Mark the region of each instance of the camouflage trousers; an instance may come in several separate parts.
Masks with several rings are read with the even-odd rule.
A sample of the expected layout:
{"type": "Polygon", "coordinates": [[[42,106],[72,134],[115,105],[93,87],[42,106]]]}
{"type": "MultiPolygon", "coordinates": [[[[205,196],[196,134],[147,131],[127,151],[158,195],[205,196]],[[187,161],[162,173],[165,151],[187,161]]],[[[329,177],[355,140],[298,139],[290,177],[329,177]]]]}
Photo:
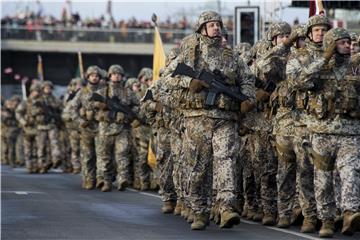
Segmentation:
{"type": "Polygon", "coordinates": [[[309,157],[303,146],[303,142],[307,140],[309,135],[306,129],[301,127],[297,127],[293,136],[289,136],[278,134],[276,136],[276,147],[278,158],[278,170],[277,175],[278,197],[278,211],[280,217],[290,217],[293,209],[300,204],[304,217],[311,219],[316,218],[316,209],[314,193],[313,172],[313,166],[309,159],[309,157]]]}
{"type": "Polygon", "coordinates": [[[19,135],[17,136],[16,145],[16,164],[20,166],[24,166],[25,165],[24,152],[24,133],[21,129],[19,132],[19,135]]]}
{"type": "Polygon", "coordinates": [[[257,210],[257,206],[259,206],[258,202],[260,201],[260,196],[257,196],[256,192],[254,172],[251,159],[251,146],[254,139],[255,139],[253,133],[249,133],[244,136],[241,137],[241,141],[240,154],[239,158],[243,160],[239,160],[244,164],[242,176],[243,174],[243,183],[242,183],[244,198],[244,207],[248,210],[255,211],[257,210]]]}
{"type": "Polygon", "coordinates": [[[180,133],[177,133],[171,130],[170,135],[170,140],[171,158],[173,161],[173,175],[172,173],[174,186],[177,197],[177,199],[182,200],[184,200],[184,184],[183,177],[185,176],[184,169],[185,169],[184,162],[180,160],[182,153],[182,137],[180,133]]]}
{"type": "Polygon", "coordinates": [[[81,169],[80,152],[80,132],[77,130],[69,130],[69,137],[71,152],[71,160],[72,168],[75,170],[79,170],[81,169]]]}
{"type": "Polygon", "coordinates": [[[59,133],[60,137],[60,150],[62,154],[62,160],[61,158],[62,163],[61,166],[63,170],[63,171],[68,173],[72,172],[71,154],[71,145],[67,143],[69,143],[70,142],[69,133],[68,131],[64,129],[60,129],[59,133]]]}
{"type": "Polygon", "coordinates": [[[17,137],[19,133],[19,129],[15,127],[8,127],[5,132],[4,130],[1,135],[2,137],[2,145],[1,149],[2,153],[3,154],[2,159],[5,163],[10,165],[15,168],[16,162],[16,145],[17,137]]]}
{"type": "Polygon", "coordinates": [[[325,134],[315,134],[317,133],[311,135],[312,152],[311,157],[314,162],[315,170],[315,177],[314,181],[315,185],[315,193],[318,215],[321,220],[334,219],[336,215],[336,207],[333,180],[333,171],[336,167],[339,173],[341,184],[341,209],[344,211],[351,211],[358,212],[360,208],[360,153],[359,149],[360,143],[360,136],[348,136],[325,134]]]}
{"type": "Polygon", "coordinates": [[[186,163],[188,166],[189,172],[186,180],[189,193],[189,200],[192,209],[196,214],[203,213],[207,213],[210,209],[211,189],[212,189],[212,176],[213,164],[217,166],[216,173],[215,171],[217,191],[216,201],[219,207],[220,214],[226,210],[235,210],[236,197],[235,196],[235,165],[239,147],[238,130],[238,124],[234,121],[209,118],[205,116],[185,118],[184,123],[185,131],[184,135],[183,148],[186,163]]]}
{"type": "Polygon", "coordinates": [[[105,181],[111,182],[114,171],[113,172],[114,165],[116,165],[117,183],[120,186],[124,182],[131,183],[130,174],[130,160],[129,156],[130,154],[130,150],[131,138],[129,129],[123,128],[119,134],[115,135],[108,135],[100,134],[99,139],[98,156],[98,160],[99,164],[98,167],[103,176],[105,181]],[[116,164],[113,163],[114,160],[116,164]]]}
{"type": "Polygon", "coordinates": [[[37,152],[36,135],[34,134],[29,134],[25,133],[24,136],[24,155],[26,167],[29,170],[36,169],[38,168],[37,159],[37,152]]]}
{"type": "Polygon", "coordinates": [[[173,178],[173,172],[174,164],[173,159],[171,153],[170,136],[171,134],[169,129],[163,128],[158,128],[157,131],[157,137],[156,135],[157,140],[156,153],[156,157],[157,167],[159,171],[159,185],[160,189],[159,193],[162,198],[162,201],[176,201],[177,198],[176,195],[173,178]]]}
{"type": "Polygon", "coordinates": [[[147,161],[148,155],[148,151],[150,136],[150,131],[149,127],[141,125],[141,126],[136,128],[132,130],[133,142],[133,146],[135,147],[136,153],[134,159],[134,165],[133,163],[134,171],[134,181],[138,178],[141,184],[148,183],[150,182],[150,168],[148,165],[147,161]]]}
{"type": "Polygon", "coordinates": [[[86,131],[82,131],[80,135],[81,157],[82,173],[84,181],[85,180],[90,180],[95,182],[95,180],[99,181],[103,181],[103,176],[101,172],[98,167],[99,165],[97,155],[99,151],[99,137],[97,133],[88,132],[86,131]]]}
{"type": "Polygon", "coordinates": [[[258,201],[258,210],[262,212],[267,215],[276,215],[277,209],[276,203],[277,193],[276,177],[277,169],[277,160],[274,149],[270,140],[271,134],[264,131],[257,131],[251,136],[250,153],[251,151],[250,167],[248,164],[247,166],[254,176],[255,186],[255,193],[257,197],[258,201]]]}
{"type": "Polygon", "coordinates": [[[36,138],[37,148],[38,167],[42,168],[46,168],[51,162],[55,165],[59,164],[61,161],[61,155],[59,137],[59,130],[55,128],[56,129],[44,130],[38,130],[36,138]],[[49,163],[47,158],[47,154],[49,154],[51,158],[50,162],[49,163]],[[46,151],[50,150],[50,152],[46,151]]]}

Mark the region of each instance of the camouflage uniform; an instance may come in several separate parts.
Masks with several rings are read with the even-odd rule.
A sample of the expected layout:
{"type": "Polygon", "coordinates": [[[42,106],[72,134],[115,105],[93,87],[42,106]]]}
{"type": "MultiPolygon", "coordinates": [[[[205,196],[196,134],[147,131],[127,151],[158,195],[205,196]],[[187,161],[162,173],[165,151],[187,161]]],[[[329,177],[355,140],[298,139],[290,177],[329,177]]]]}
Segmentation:
{"type": "MultiPolygon", "coordinates": [[[[37,135],[36,139],[37,143],[37,154],[39,165],[42,172],[46,172],[48,167],[50,166],[52,161],[53,166],[56,167],[60,166],[62,154],[60,150],[59,133],[60,118],[61,106],[61,102],[52,95],[43,93],[41,104],[39,106],[41,109],[40,113],[36,116],[37,130],[37,135]],[[49,154],[51,158],[51,163],[47,158],[47,154],[49,154]],[[49,147],[50,151],[48,152],[49,147]]],[[[53,88],[53,84],[49,81],[45,81],[42,85],[42,90],[46,86],[53,88]]]]}
{"type": "MultiPolygon", "coordinates": [[[[305,123],[307,107],[307,93],[299,86],[301,82],[305,82],[312,74],[318,71],[314,64],[317,59],[322,59],[323,50],[320,44],[315,43],[308,38],[305,39],[306,44],[304,49],[299,49],[296,54],[292,54],[289,59],[286,68],[286,72],[288,80],[288,84],[289,94],[293,94],[293,99],[296,109],[294,118],[296,119],[295,137],[293,141],[298,145],[298,151],[294,148],[296,154],[296,158],[299,162],[298,166],[299,182],[299,200],[303,215],[305,219],[304,223],[312,223],[312,225],[316,225],[316,205],[314,191],[314,168],[313,164],[308,157],[308,151],[303,152],[302,149],[307,146],[310,141],[306,123],[305,123]]],[[[307,33],[312,28],[310,27],[321,24],[329,26],[329,22],[326,17],[319,16],[315,16],[309,19],[307,33]]]]}
{"type": "Polygon", "coordinates": [[[20,103],[16,110],[15,115],[16,113],[16,118],[21,126],[24,133],[24,155],[26,167],[29,173],[36,173],[41,166],[37,164],[37,155],[36,132],[37,134],[36,125],[36,117],[42,110],[37,107],[41,100],[41,87],[39,83],[34,83],[30,88],[30,95],[27,100],[20,103]],[[32,98],[31,94],[36,91],[39,95],[33,97],[32,98]]]}
{"type": "MultiPolygon", "coordinates": [[[[161,88],[163,84],[164,79],[160,78],[147,91],[151,91],[153,98],[151,99],[144,100],[141,107],[146,113],[147,120],[151,127],[152,127],[152,131],[156,138],[156,167],[159,172],[159,184],[160,190],[159,192],[162,198],[163,202],[169,202],[169,205],[171,205],[176,201],[176,196],[173,179],[173,161],[171,153],[170,142],[170,135],[171,137],[170,129],[168,128],[170,120],[170,113],[168,109],[162,107],[161,103],[159,103],[159,96],[163,90],[161,88]]],[[[171,206],[169,212],[172,210],[171,206]]]]}
{"type": "MultiPolygon", "coordinates": [[[[146,190],[150,188],[150,168],[147,162],[148,156],[148,151],[149,143],[151,136],[151,128],[146,124],[142,124],[136,120],[132,124],[132,128],[133,144],[136,150],[136,156],[134,159],[134,180],[139,179],[141,189],[146,190]]],[[[148,68],[143,68],[140,72],[138,76],[139,81],[145,75],[145,80],[152,79],[152,70],[148,68]]],[[[145,83],[141,83],[140,90],[136,95],[139,101],[143,97],[146,91],[147,87],[145,83]]],[[[144,117],[144,113],[140,113],[139,117],[142,118],[144,117]]]]}
{"type": "MultiPolygon", "coordinates": [[[[239,145],[237,120],[241,104],[220,93],[215,104],[207,110],[204,105],[207,91],[203,90],[198,93],[183,91],[186,95],[183,107],[184,119],[184,126],[183,155],[189,170],[187,181],[189,188],[189,199],[192,209],[195,213],[195,220],[191,227],[196,227],[199,222],[204,222],[210,208],[209,203],[210,196],[208,190],[212,184],[212,174],[213,165],[217,167],[214,172],[218,192],[216,198],[222,218],[229,212],[233,213],[235,209],[235,167],[239,145]]],[[[215,21],[222,23],[221,17],[216,12],[206,12],[200,15],[197,27],[197,32],[184,39],[180,48],[179,62],[183,62],[197,71],[204,69],[211,71],[219,68],[223,74],[228,77],[226,82],[231,88],[240,90],[253,101],[254,94],[253,90],[253,80],[247,66],[239,59],[235,59],[232,50],[221,46],[221,38],[210,38],[198,33],[206,22],[215,21]]],[[[185,76],[180,76],[180,85],[186,89],[191,89],[193,78],[185,76]]],[[[219,226],[226,227],[226,221],[219,226]]],[[[202,230],[206,226],[201,226],[202,230]]]]}
{"type": "Polygon", "coordinates": [[[16,99],[12,98],[5,102],[5,106],[1,110],[1,120],[2,122],[1,127],[2,135],[1,133],[2,143],[2,149],[1,153],[3,154],[2,159],[6,165],[8,164],[15,168],[16,163],[16,145],[17,137],[20,132],[20,130],[17,125],[17,122],[15,116],[15,110],[17,106],[16,99]]]}
{"type": "MultiPolygon", "coordinates": [[[[99,167],[101,172],[103,172],[105,182],[111,183],[113,172],[113,160],[117,168],[117,185],[118,190],[123,190],[131,182],[130,175],[130,158],[129,160],[131,138],[130,131],[130,127],[131,117],[122,112],[117,112],[113,120],[109,116],[109,109],[105,109],[100,112],[103,116],[100,120],[99,127],[99,143],[100,143],[98,155],[100,165],[99,167]]],[[[124,87],[124,81],[116,82],[110,81],[107,87],[100,90],[99,93],[108,101],[112,101],[113,97],[123,105],[131,108],[133,112],[137,112],[139,103],[134,93],[129,89],[124,87]]],[[[109,78],[111,74],[117,73],[123,76],[124,75],[124,71],[122,67],[118,65],[112,65],[108,72],[109,78]]]]}
{"type": "MultiPolygon", "coordinates": [[[[320,57],[312,63],[312,71],[301,83],[303,88],[309,90],[308,111],[306,122],[309,129],[312,133],[310,154],[315,166],[315,193],[319,218],[324,222],[328,220],[333,221],[335,218],[336,208],[333,187],[333,171],[336,167],[340,175],[341,183],[341,207],[344,211],[354,213],[359,212],[360,207],[359,202],[360,191],[359,158],[360,135],[359,120],[360,112],[358,104],[359,98],[358,88],[360,83],[359,77],[345,75],[350,65],[350,59],[344,55],[336,53],[328,64],[326,59],[320,57]]],[[[326,49],[334,42],[339,39],[350,38],[349,34],[343,29],[337,28],[327,32],[324,37],[324,49],[326,49]]]]}
{"type": "Polygon", "coordinates": [[[71,118],[71,114],[70,110],[71,106],[71,102],[70,102],[75,96],[78,90],[76,89],[82,85],[82,80],[79,78],[74,78],[76,79],[72,79],[69,85],[69,93],[64,99],[64,109],[62,113],[62,120],[64,121],[70,145],[70,157],[73,170],[73,173],[78,173],[81,171],[80,150],[80,135],[79,126],[77,126],[76,122],[72,121],[71,118]]]}
{"type": "MultiPolygon", "coordinates": [[[[70,111],[72,120],[76,122],[80,128],[81,163],[82,167],[82,172],[84,183],[83,187],[91,190],[94,186],[96,181],[100,184],[103,180],[103,177],[100,171],[97,156],[99,149],[99,123],[97,119],[99,110],[97,103],[91,100],[92,93],[97,91],[103,87],[102,83],[93,84],[89,82],[79,91],[71,102],[70,111]]],[[[87,78],[91,74],[96,74],[100,77],[101,71],[97,66],[90,66],[87,70],[87,78]]]]}

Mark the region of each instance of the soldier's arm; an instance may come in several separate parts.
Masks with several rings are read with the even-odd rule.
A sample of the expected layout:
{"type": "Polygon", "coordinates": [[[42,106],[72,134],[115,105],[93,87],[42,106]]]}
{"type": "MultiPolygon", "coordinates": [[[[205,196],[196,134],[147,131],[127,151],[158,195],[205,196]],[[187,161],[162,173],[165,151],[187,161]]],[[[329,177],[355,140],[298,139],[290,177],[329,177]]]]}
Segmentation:
{"type": "Polygon", "coordinates": [[[26,124],[25,116],[26,112],[26,102],[24,101],[22,101],[18,106],[15,111],[15,117],[18,122],[23,126],[26,124]]]}
{"type": "Polygon", "coordinates": [[[241,78],[239,84],[241,92],[242,93],[248,97],[250,102],[254,103],[256,102],[255,93],[255,80],[254,76],[251,72],[250,69],[247,64],[245,64],[243,60],[239,59],[237,59],[238,63],[238,74],[241,78]]]}
{"type": "Polygon", "coordinates": [[[81,89],[69,103],[69,112],[71,116],[71,120],[72,120],[79,123],[85,120],[80,116],[79,111],[82,106],[82,102],[81,100],[82,96],[82,92],[81,89]]]}

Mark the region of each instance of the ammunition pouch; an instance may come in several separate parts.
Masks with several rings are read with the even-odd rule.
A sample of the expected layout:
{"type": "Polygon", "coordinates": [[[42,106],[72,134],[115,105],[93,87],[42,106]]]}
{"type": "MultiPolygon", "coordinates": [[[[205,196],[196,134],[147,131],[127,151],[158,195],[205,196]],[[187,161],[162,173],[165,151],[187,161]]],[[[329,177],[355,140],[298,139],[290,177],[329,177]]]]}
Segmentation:
{"type": "Polygon", "coordinates": [[[278,144],[280,143],[276,142],[275,145],[277,151],[278,157],[279,160],[285,163],[294,163],[296,160],[296,156],[293,150],[292,145],[291,143],[290,143],[286,145],[278,144]]]}
{"type": "Polygon", "coordinates": [[[335,159],[337,158],[330,156],[323,156],[317,153],[312,149],[309,149],[309,154],[313,161],[315,167],[320,170],[325,171],[333,171],[335,168],[335,159]]]}
{"type": "Polygon", "coordinates": [[[224,94],[218,94],[216,98],[216,100],[214,106],[206,106],[205,103],[207,96],[207,91],[200,91],[202,92],[193,94],[189,93],[185,105],[185,109],[209,109],[216,108],[227,111],[239,111],[240,109],[240,102],[234,100],[230,97],[229,97],[224,94]]]}
{"type": "Polygon", "coordinates": [[[86,112],[85,108],[80,108],[79,111],[80,118],[81,117],[85,119],[86,117],[86,112]]]}
{"type": "Polygon", "coordinates": [[[95,112],[92,110],[86,110],[85,113],[85,118],[87,121],[91,121],[95,120],[95,112]]]}
{"type": "Polygon", "coordinates": [[[307,92],[301,91],[297,91],[295,97],[295,103],[296,109],[303,110],[307,109],[308,101],[308,96],[307,92]]]}

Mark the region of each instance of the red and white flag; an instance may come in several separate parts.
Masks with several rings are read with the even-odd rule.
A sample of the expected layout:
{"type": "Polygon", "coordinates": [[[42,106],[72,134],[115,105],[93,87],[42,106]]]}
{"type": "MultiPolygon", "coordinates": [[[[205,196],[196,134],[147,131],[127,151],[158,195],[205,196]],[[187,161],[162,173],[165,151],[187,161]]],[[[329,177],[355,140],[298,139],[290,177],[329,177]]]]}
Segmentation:
{"type": "Polygon", "coordinates": [[[309,3],[309,17],[313,16],[314,15],[326,15],[325,10],[323,6],[323,1],[321,0],[310,0],[309,3]]]}

